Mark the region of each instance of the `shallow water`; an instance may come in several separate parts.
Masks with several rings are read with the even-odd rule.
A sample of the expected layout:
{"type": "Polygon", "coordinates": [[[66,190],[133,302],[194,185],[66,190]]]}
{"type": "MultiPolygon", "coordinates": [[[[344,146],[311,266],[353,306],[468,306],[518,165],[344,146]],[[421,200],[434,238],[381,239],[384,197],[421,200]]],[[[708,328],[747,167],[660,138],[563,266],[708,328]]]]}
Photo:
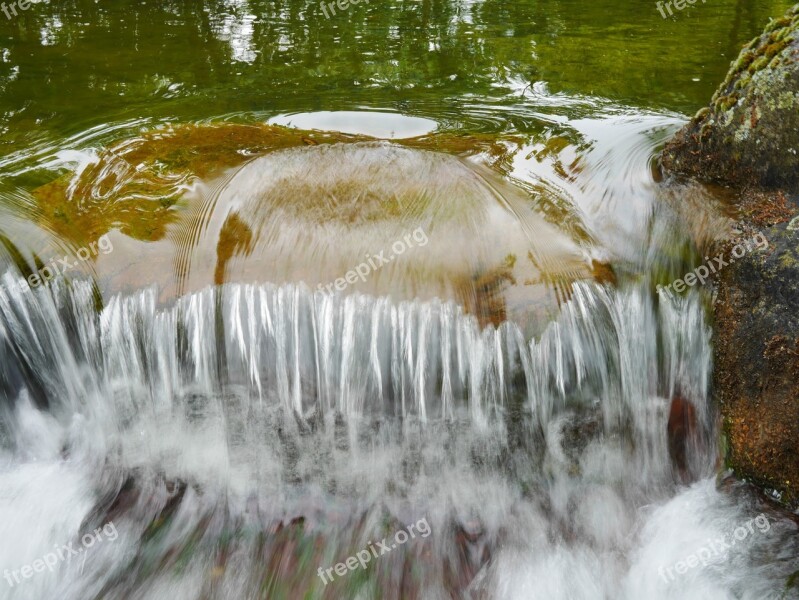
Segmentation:
{"type": "Polygon", "coordinates": [[[0,599],[384,598],[771,599],[799,597],[786,583],[799,568],[796,520],[723,470],[717,408],[710,403],[711,343],[708,289],[671,299],[653,290],[697,265],[713,241],[732,233],[724,191],[662,179],[654,161],[662,142],[708,99],[738,49],[787,3],[713,0],[663,20],[652,4],[554,2],[363,3],[327,20],[313,2],[38,3],[15,19],[0,19],[5,44],[0,65],[1,273],[0,320],[0,599]],[[77,256],[76,266],[44,285],[29,287],[22,277],[77,256]],[[336,574],[335,565],[365,551],[368,562],[336,574]],[[367,263],[370,270],[348,282],[347,273],[367,263]],[[368,263],[381,252],[392,260],[368,263]]]}

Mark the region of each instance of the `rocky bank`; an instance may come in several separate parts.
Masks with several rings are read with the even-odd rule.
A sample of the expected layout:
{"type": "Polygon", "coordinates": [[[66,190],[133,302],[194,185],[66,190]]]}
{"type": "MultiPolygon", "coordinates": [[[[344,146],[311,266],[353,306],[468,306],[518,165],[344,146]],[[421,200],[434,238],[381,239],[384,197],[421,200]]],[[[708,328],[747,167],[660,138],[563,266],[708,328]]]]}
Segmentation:
{"type": "Polygon", "coordinates": [[[714,393],[723,417],[728,463],[738,475],[755,483],[793,508],[799,505],[799,216],[799,32],[799,5],[794,6],[784,17],[771,21],[760,36],[746,45],[732,65],[727,77],[711,100],[666,146],[660,159],[664,172],[731,187],[739,191],[737,205],[741,229],[763,232],[769,241],[768,251],[749,253],[719,273],[715,315],[715,360],[714,393]]]}

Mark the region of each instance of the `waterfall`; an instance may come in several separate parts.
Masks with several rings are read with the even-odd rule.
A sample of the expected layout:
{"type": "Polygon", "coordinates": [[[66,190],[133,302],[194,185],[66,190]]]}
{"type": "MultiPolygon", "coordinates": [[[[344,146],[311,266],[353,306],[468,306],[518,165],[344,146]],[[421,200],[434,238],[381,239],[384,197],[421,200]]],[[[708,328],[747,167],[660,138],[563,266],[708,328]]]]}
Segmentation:
{"type": "MultiPolygon", "coordinates": [[[[69,516],[48,513],[40,524],[40,542],[12,545],[1,557],[8,566],[24,564],[91,529],[113,521],[120,540],[93,548],[91,566],[73,564],[10,588],[11,598],[35,598],[58,592],[67,598],[189,597],[255,597],[259,588],[278,598],[292,588],[322,594],[317,568],[327,567],[409,523],[427,519],[433,533],[383,557],[360,579],[329,584],[345,595],[367,588],[395,597],[477,593],[495,597],[526,597],[531,576],[551,569],[553,578],[569,579],[571,564],[585,597],[600,598],[621,579],[632,598],[658,577],[649,561],[640,562],[644,534],[663,535],[650,521],[663,516],[650,510],[635,519],[636,506],[669,507],[683,484],[669,457],[668,421],[671,398],[680,394],[695,408],[697,443],[688,448],[690,494],[717,495],[702,511],[722,510],[723,498],[713,489],[715,417],[707,401],[711,366],[710,333],[699,297],[656,298],[644,283],[619,289],[586,282],[575,283],[559,315],[530,340],[514,322],[484,327],[454,303],[435,301],[395,302],[386,297],[329,295],[300,285],[232,284],[208,288],[163,306],[155,288],[113,297],[102,307],[90,283],[56,281],[48,288],[25,290],[10,271],[0,287],[0,339],[4,488],[13,498],[47,496],[69,516]],[[542,549],[558,558],[555,564],[536,557],[542,549]],[[416,574],[411,584],[401,576],[412,564],[416,574]],[[525,576],[507,578],[521,568],[525,576]]],[[[7,499],[0,501],[0,515],[23,510],[7,499]]]]}
{"type": "Polygon", "coordinates": [[[79,413],[164,418],[200,397],[227,412],[225,397],[233,394],[247,411],[281,411],[306,425],[316,418],[323,424],[334,416],[353,426],[374,419],[435,423],[463,420],[476,430],[498,423],[517,402],[540,430],[569,408],[600,409],[606,428],[627,424],[647,435],[649,414],[660,409],[678,389],[695,401],[705,427],[710,426],[706,402],[710,365],[709,332],[697,297],[655,300],[642,286],[624,292],[585,282],[575,283],[571,299],[538,339],[527,340],[513,322],[483,328],[457,305],[435,301],[398,302],[361,295],[332,295],[298,286],[228,284],[187,295],[168,307],[159,306],[155,289],[112,298],[98,314],[91,286],[77,282],[29,292],[0,290],[4,393],[8,407],[24,392],[56,415],[79,413]],[[104,398],[97,406],[89,399],[104,398]]]}

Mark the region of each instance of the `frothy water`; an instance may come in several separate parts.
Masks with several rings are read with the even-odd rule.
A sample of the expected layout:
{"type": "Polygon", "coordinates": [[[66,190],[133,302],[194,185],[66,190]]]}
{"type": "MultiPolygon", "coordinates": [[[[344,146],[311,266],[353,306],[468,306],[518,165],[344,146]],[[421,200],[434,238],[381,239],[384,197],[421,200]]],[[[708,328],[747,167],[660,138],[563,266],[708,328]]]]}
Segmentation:
{"type": "Polygon", "coordinates": [[[15,570],[111,521],[120,537],[94,546],[51,573],[47,570],[2,591],[6,598],[258,598],[331,597],[438,598],[777,598],[797,559],[795,528],[738,485],[720,492],[715,483],[714,413],[707,404],[711,340],[698,297],[658,303],[643,286],[619,290],[580,282],[557,320],[531,341],[511,322],[483,328],[454,303],[394,302],[386,297],[328,295],[299,286],[225,284],[186,296],[167,308],[158,305],[156,289],[112,298],[98,314],[92,287],[80,282],[50,288],[23,292],[7,285],[0,292],[3,413],[2,529],[4,534],[3,567],[15,570]],[[658,573],[765,510],[771,529],[754,533],[722,559],[667,580],[658,573]],[[430,525],[431,535],[417,538],[326,586],[317,573],[422,518],[430,525]],[[677,392],[696,405],[696,442],[688,445],[688,484],[671,464],[667,432],[670,398],[677,392]]]}

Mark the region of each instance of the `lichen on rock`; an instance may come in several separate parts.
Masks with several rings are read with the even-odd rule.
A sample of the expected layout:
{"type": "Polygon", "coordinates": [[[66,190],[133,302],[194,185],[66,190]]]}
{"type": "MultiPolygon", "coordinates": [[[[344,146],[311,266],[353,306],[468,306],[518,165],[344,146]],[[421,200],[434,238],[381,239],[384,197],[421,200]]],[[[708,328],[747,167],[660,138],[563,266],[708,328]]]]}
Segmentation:
{"type": "Polygon", "coordinates": [[[799,5],[795,5],[783,18],[773,20],[761,35],[743,48],[708,106],[700,110],[695,116],[666,146],[661,158],[663,167],[668,171],[688,175],[701,180],[733,185],[754,185],[771,188],[799,185],[799,59],[799,5]]]}

